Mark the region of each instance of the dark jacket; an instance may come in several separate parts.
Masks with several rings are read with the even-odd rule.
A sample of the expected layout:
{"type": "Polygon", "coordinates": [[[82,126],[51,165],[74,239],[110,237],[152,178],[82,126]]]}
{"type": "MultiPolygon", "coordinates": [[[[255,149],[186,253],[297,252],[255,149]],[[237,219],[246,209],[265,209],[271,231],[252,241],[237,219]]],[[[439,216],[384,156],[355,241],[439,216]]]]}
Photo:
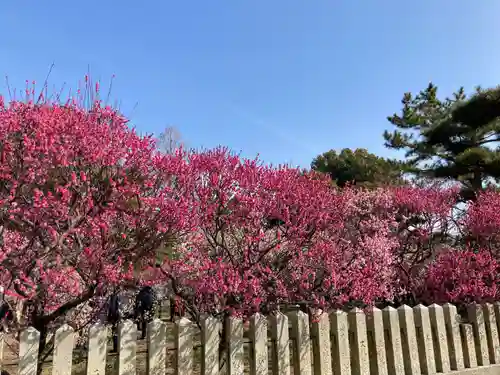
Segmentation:
{"type": "Polygon", "coordinates": [[[113,293],[109,298],[108,302],[108,306],[107,321],[110,323],[117,323],[120,319],[121,318],[120,313],[120,299],[118,293],[113,293]]]}
{"type": "Polygon", "coordinates": [[[135,303],[135,313],[140,314],[147,311],[151,311],[154,307],[154,305],[156,298],[156,294],[154,290],[149,286],[144,286],[139,292],[136,296],[135,303]]]}

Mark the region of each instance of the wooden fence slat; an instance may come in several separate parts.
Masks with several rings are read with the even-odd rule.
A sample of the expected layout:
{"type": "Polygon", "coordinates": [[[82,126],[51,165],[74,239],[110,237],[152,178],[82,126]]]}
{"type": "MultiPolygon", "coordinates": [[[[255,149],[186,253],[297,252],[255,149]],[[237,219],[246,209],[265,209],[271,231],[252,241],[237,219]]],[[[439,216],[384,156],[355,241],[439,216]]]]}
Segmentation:
{"type": "Polygon", "coordinates": [[[290,375],[290,360],[289,337],[288,317],[280,312],[271,315],[271,331],[273,343],[273,357],[272,361],[273,375],[290,375]]]}
{"type": "Polygon", "coordinates": [[[367,315],[367,330],[372,339],[368,341],[369,346],[370,370],[372,375],[388,375],[388,369],[386,349],[383,316],[382,312],[380,309],[373,307],[367,315]]]}
{"type": "Polygon", "coordinates": [[[368,342],[366,321],[366,317],[363,311],[358,308],[353,308],[348,314],[349,327],[353,335],[351,357],[351,364],[353,375],[362,375],[369,374],[370,370],[369,361],[368,342]]]}
{"type": "Polygon", "coordinates": [[[73,328],[65,324],[58,329],[55,334],[52,373],[54,375],[71,375],[72,365],[72,357],[74,345],[74,341],[75,335],[73,328]]]}
{"type": "Polygon", "coordinates": [[[334,371],[335,375],[351,375],[351,360],[349,338],[349,333],[347,315],[345,312],[338,310],[330,314],[331,330],[334,339],[332,342],[333,349],[332,350],[333,355],[334,371]]]}
{"type": "Polygon", "coordinates": [[[489,355],[487,339],[486,330],[483,311],[481,305],[473,304],[467,307],[468,320],[472,323],[475,346],[477,361],[478,366],[485,366],[490,364],[489,359],[489,355]]]}
{"type": "Polygon", "coordinates": [[[155,319],[147,324],[147,347],[148,351],[147,366],[147,375],[166,375],[166,342],[167,330],[166,324],[159,319],[155,319]]]}
{"type": "Polygon", "coordinates": [[[252,353],[250,375],[268,375],[268,358],[267,335],[267,318],[260,314],[256,314],[250,318],[250,336],[253,348],[252,353]]]}
{"type": "Polygon", "coordinates": [[[118,351],[118,375],[136,375],[136,365],[137,343],[136,344],[137,336],[137,327],[131,320],[125,320],[120,323],[118,329],[118,338],[119,342],[118,351]]]}
{"type": "Polygon", "coordinates": [[[497,325],[497,319],[495,315],[494,306],[488,303],[483,306],[483,312],[487,337],[489,353],[489,357],[490,363],[495,364],[500,364],[500,346],[498,330],[497,325]]]}
{"type": "Polygon", "coordinates": [[[389,374],[404,375],[405,372],[404,367],[402,345],[401,333],[399,321],[399,312],[394,308],[389,306],[382,310],[384,325],[384,329],[387,334],[386,347],[388,370],[389,374]]]}
{"type": "Polygon", "coordinates": [[[228,375],[244,375],[244,365],[243,358],[244,354],[243,337],[243,323],[241,319],[233,317],[231,317],[226,320],[227,328],[228,361],[228,375]]]}
{"type": "Polygon", "coordinates": [[[312,365],[309,320],[309,316],[301,311],[293,311],[288,315],[292,324],[292,330],[294,339],[294,359],[293,364],[294,370],[294,374],[311,375],[312,365]]]}
{"type": "Polygon", "coordinates": [[[88,344],[87,375],[105,375],[106,366],[107,348],[107,335],[108,331],[106,326],[99,324],[97,324],[90,327],[89,331],[88,344]]]}
{"type": "Polygon", "coordinates": [[[313,341],[314,371],[315,375],[333,375],[332,364],[331,348],[330,325],[329,317],[327,313],[322,312],[313,318],[312,329],[313,341]]]}
{"type": "Polygon", "coordinates": [[[463,348],[464,364],[466,368],[475,368],[478,366],[476,352],[473,328],[471,324],[460,324],[461,338],[462,338],[463,348]]]}
{"type": "Polygon", "coordinates": [[[436,304],[434,304],[429,307],[429,312],[431,324],[431,328],[435,334],[434,337],[435,349],[436,369],[438,372],[447,373],[451,371],[450,362],[450,355],[444,315],[443,308],[436,304]]]}
{"type": "Polygon", "coordinates": [[[176,347],[177,351],[176,372],[179,375],[187,375],[192,373],[193,369],[193,362],[194,360],[193,355],[194,353],[193,348],[192,325],[191,321],[183,316],[176,324],[176,347]]]}
{"type": "Polygon", "coordinates": [[[418,349],[413,309],[406,305],[402,305],[398,310],[400,326],[402,333],[403,362],[405,367],[405,371],[407,375],[418,375],[421,373],[418,349]]]}
{"type": "Polygon", "coordinates": [[[4,334],[2,331],[0,334],[0,374],[3,369],[4,354],[5,340],[4,334]]]}
{"type": "Polygon", "coordinates": [[[500,337],[500,302],[496,302],[492,304],[494,309],[497,325],[497,331],[499,334],[500,337]]]}
{"type": "Polygon", "coordinates": [[[204,319],[202,323],[201,341],[202,347],[202,367],[201,365],[202,375],[219,375],[219,352],[221,324],[215,317],[209,317],[204,319]]]}
{"type": "Polygon", "coordinates": [[[420,365],[422,374],[436,374],[436,369],[433,340],[429,312],[427,307],[420,304],[413,309],[416,327],[418,327],[418,332],[420,333],[417,337],[417,341],[420,365]]]}
{"type": "Polygon", "coordinates": [[[36,375],[37,373],[38,352],[39,348],[40,334],[36,329],[32,327],[28,327],[27,329],[21,332],[20,337],[19,360],[19,375],[36,375]]]}
{"type": "Polygon", "coordinates": [[[451,370],[461,370],[465,368],[464,363],[463,348],[460,328],[459,321],[459,317],[456,306],[448,303],[443,305],[443,310],[448,341],[449,350],[450,354],[450,364],[451,370]]]}

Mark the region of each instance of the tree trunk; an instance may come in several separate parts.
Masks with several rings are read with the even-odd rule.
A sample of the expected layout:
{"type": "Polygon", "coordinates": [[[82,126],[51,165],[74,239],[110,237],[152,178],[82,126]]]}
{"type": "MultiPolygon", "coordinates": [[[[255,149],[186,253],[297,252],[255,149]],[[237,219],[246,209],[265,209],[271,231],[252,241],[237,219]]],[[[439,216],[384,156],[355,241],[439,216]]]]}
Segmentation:
{"type": "Polygon", "coordinates": [[[37,322],[32,326],[39,331],[40,335],[39,347],[38,354],[37,365],[38,363],[37,370],[37,375],[41,375],[43,368],[43,364],[48,357],[53,351],[53,345],[49,345],[47,339],[48,333],[48,329],[46,325],[42,323],[36,324],[37,322]]]}

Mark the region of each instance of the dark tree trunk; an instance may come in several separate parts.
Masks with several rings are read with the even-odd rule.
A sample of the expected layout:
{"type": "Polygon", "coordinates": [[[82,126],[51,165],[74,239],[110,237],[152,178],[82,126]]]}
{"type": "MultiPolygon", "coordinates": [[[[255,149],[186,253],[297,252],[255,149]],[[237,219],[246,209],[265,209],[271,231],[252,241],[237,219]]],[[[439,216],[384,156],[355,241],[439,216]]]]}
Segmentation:
{"type": "Polygon", "coordinates": [[[40,334],[40,339],[39,344],[37,365],[37,375],[42,374],[43,364],[50,354],[52,354],[53,349],[53,345],[50,345],[47,339],[48,335],[48,328],[46,324],[44,324],[42,320],[37,320],[33,322],[33,328],[37,329],[40,334]]]}

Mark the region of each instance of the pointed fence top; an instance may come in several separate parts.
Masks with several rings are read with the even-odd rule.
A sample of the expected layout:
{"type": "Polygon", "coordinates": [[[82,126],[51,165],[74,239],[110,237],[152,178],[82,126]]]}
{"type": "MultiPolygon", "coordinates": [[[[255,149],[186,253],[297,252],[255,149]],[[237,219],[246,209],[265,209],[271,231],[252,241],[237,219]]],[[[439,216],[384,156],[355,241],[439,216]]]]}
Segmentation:
{"type": "Polygon", "coordinates": [[[383,311],[392,312],[398,311],[393,307],[391,306],[388,306],[384,308],[383,311]]]}
{"type": "Polygon", "coordinates": [[[427,310],[428,308],[422,304],[418,304],[418,305],[414,307],[414,310],[427,310]]]}
{"type": "Polygon", "coordinates": [[[189,326],[193,323],[190,320],[185,317],[183,317],[178,321],[178,325],[181,326],[189,326]]]}
{"type": "Polygon", "coordinates": [[[69,325],[65,323],[56,330],[56,333],[69,332],[74,332],[74,329],[69,325]]]}
{"type": "Polygon", "coordinates": [[[403,312],[408,312],[413,311],[411,307],[407,305],[403,305],[397,308],[399,309],[396,310],[403,312]]]}

